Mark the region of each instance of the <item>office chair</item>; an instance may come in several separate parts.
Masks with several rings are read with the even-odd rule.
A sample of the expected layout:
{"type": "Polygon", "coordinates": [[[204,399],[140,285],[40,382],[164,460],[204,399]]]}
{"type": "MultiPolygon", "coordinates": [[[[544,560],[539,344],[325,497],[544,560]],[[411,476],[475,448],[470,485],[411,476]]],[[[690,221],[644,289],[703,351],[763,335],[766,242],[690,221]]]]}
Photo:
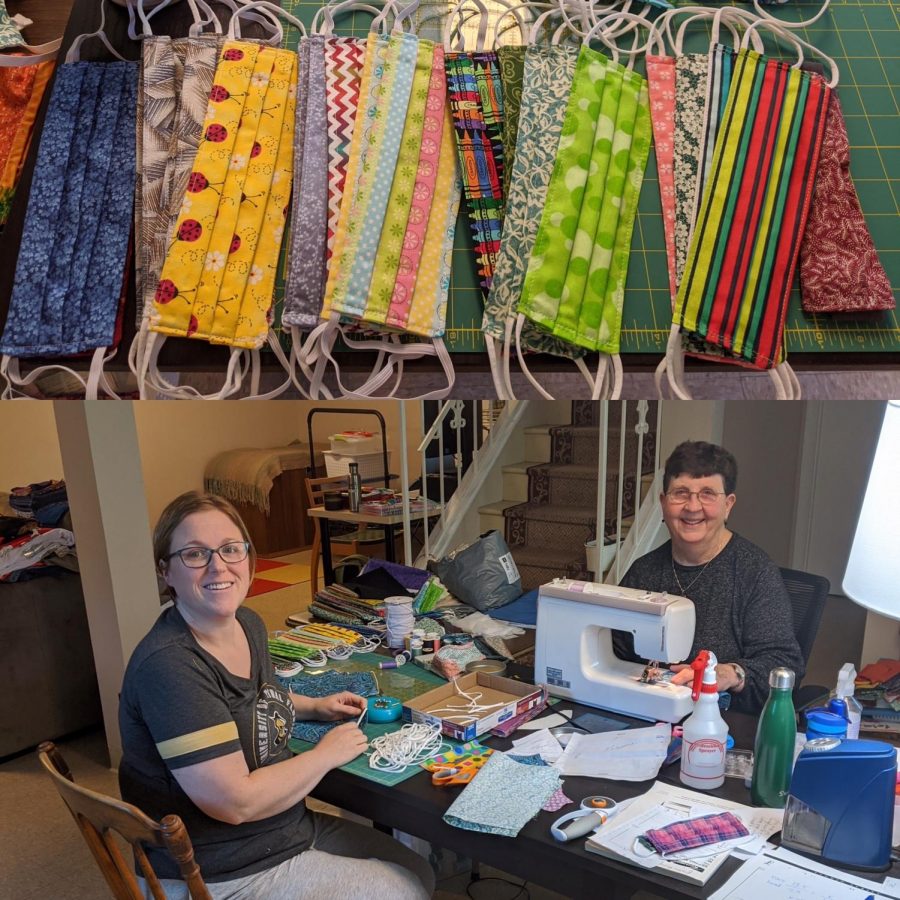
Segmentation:
{"type": "Polygon", "coordinates": [[[43,742],[38,748],[39,760],[50,776],[76,822],[116,900],[142,900],[145,896],[138,883],[131,866],[124,857],[112,832],[116,832],[132,846],[138,866],[154,899],[165,900],[165,894],[142,846],[146,844],[167,850],[176,863],[192,900],[212,900],[194,857],[194,851],[185,826],[178,816],[170,814],[157,823],[131,804],[76,785],[70,770],[59,751],[52,742],[43,742]]]}
{"type": "MultiPolygon", "coordinates": [[[[830,583],[826,577],[787,568],[779,568],[791,602],[795,636],[799,644],[805,667],[808,662],[829,593],[830,583]]],[[[805,685],[794,690],[795,708],[799,709],[826,693],[829,688],[815,685],[805,685]]]]}

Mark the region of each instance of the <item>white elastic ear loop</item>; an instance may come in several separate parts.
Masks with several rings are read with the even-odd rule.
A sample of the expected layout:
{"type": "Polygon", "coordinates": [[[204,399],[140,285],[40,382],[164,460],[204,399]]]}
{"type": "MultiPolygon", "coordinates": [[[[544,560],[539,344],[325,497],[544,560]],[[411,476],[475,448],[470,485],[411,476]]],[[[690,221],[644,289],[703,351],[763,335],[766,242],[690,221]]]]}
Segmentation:
{"type": "MultiPolygon", "coordinates": [[[[451,38],[454,22],[457,16],[461,16],[464,5],[471,3],[476,7],[480,16],[479,27],[476,45],[476,51],[483,49],[487,33],[489,22],[488,10],[482,0],[459,0],[448,14],[443,33],[443,42],[445,51],[453,52],[451,38]]],[[[461,39],[464,40],[461,34],[461,39]]]]}
{"type": "Polygon", "coordinates": [[[773,16],[760,5],[759,0],[753,0],[753,4],[757,13],[762,19],[775,23],[779,26],[790,29],[799,29],[807,27],[813,24],[821,18],[827,10],[830,4],[831,0],[824,0],[822,8],[810,19],[795,22],[793,21],[782,20],[773,16]]]}
{"type": "Polygon", "coordinates": [[[725,26],[732,35],[733,48],[736,52],[739,48],[741,39],[731,18],[725,17],[723,20],[723,15],[727,7],[719,7],[713,16],[709,47],[711,51],[720,41],[720,27],[724,20],[725,26]]]}
{"type": "Polygon", "coordinates": [[[507,16],[512,15],[515,20],[515,24],[518,28],[519,32],[521,45],[527,45],[529,37],[529,32],[521,16],[521,12],[519,8],[506,0],[496,0],[494,1],[506,9],[496,20],[494,27],[493,42],[492,46],[496,48],[500,46],[499,39],[501,35],[500,25],[507,16]]]}
{"type": "Polygon", "coordinates": [[[486,333],[484,337],[495,395],[498,400],[505,400],[510,399],[506,396],[502,383],[501,367],[502,365],[502,351],[499,359],[493,335],[486,333]]]}
{"type": "MultiPolygon", "coordinates": [[[[143,6],[144,0],[132,0],[126,4],[129,20],[128,35],[131,40],[135,40],[154,35],[149,21],[155,14],[169,5],[173,0],[161,0],[149,13],[145,13],[143,6]],[[135,9],[138,18],[141,22],[141,34],[137,35],[136,28],[135,9]]],[[[199,20],[199,12],[196,7],[195,0],[188,0],[195,23],[199,20]]]]}
{"type": "Polygon", "coordinates": [[[513,333],[514,321],[512,317],[508,317],[506,321],[504,332],[504,340],[502,348],[502,371],[503,383],[506,395],[505,399],[512,400],[516,399],[511,380],[511,350],[513,338],[513,333]]]}
{"type": "Polygon", "coordinates": [[[798,51],[799,59],[793,68],[797,68],[803,63],[803,52],[801,48],[805,47],[827,62],[831,70],[832,76],[827,85],[832,89],[838,86],[840,72],[836,61],[818,48],[790,32],[785,31],[768,21],[764,23],[757,22],[750,25],[745,33],[744,42],[747,38],[747,34],[759,27],[766,27],[775,35],[782,38],[795,46],[798,51]]]}
{"type": "Polygon", "coordinates": [[[663,389],[663,378],[666,374],[667,366],[667,360],[665,356],[662,357],[654,372],[654,382],[659,399],[669,399],[663,389]]]}
{"type": "MultiPolygon", "coordinates": [[[[620,48],[613,42],[608,31],[603,27],[607,21],[629,20],[634,26],[641,25],[649,29],[650,25],[648,20],[636,14],[624,12],[614,12],[602,18],[593,26],[585,37],[583,44],[588,44],[592,37],[596,37],[608,47],[612,54],[613,60],[617,63],[620,52],[627,55],[631,61],[638,54],[646,53],[654,40],[654,36],[650,35],[644,45],[626,50],[620,48]]],[[[622,31],[619,36],[624,35],[628,31],[622,31]]],[[[629,66],[633,65],[633,61],[629,66]]]]}
{"type": "Polygon", "coordinates": [[[112,55],[121,61],[126,62],[131,61],[122,56],[112,45],[105,32],[105,23],[106,13],[105,0],[101,0],[100,4],[101,16],[101,21],[97,30],[93,32],[85,33],[78,35],[73,42],[65,57],[65,63],[80,61],[80,49],[82,44],[87,40],[93,37],[98,38],[112,55]]]}
{"type": "MultiPolygon", "coordinates": [[[[280,21],[266,12],[267,22],[272,29],[272,35],[263,39],[266,43],[272,46],[280,46],[284,38],[284,32],[283,27],[280,21]]],[[[249,9],[249,5],[242,8],[231,17],[227,34],[228,40],[242,40],[242,36],[240,22],[240,18],[249,9]]]]}
{"type": "Polygon", "coordinates": [[[314,15],[310,28],[310,34],[333,35],[336,15],[344,12],[361,11],[369,12],[376,18],[383,12],[376,7],[356,0],[343,0],[336,4],[327,4],[320,6],[314,15]]]}
{"type": "Polygon", "coordinates": [[[585,379],[591,390],[591,399],[602,399],[605,382],[605,354],[599,354],[598,367],[596,375],[592,375],[583,358],[577,356],[573,361],[576,367],[585,379]]]}
{"type": "Polygon", "coordinates": [[[747,49],[751,36],[760,28],[766,28],[771,34],[781,37],[789,43],[793,45],[798,55],[797,61],[791,65],[794,68],[800,68],[804,60],[803,50],[797,37],[782,31],[768,22],[757,20],[749,25],[744,34],[741,44],[742,49],[747,49]]]}
{"type": "Polygon", "coordinates": [[[620,399],[623,386],[624,378],[621,356],[617,353],[611,355],[611,359],[613,375],[608,399],[615,400],[620,399]]]}
{"type": "Polygon", "coordinates": [[[524,313],[519,313],[516,320],[515,337],[517,356],[521,370],[528,380],[543,398],[552,400],[556,399],[551,395],[537,382],[525,363],[521,345],[521,334],[525,319],[524,313]]]}
{"type": "Polygon", "coordinates": [[[684,355],[681,340],[680,325],[673,322],[667,343],[665,360],[666,364],[665,371],[670,388],[674,396],[679,399],[693,399],[684,382],[684,371],[683,367],[684,355]]]}
{"type": "Polygon", "coordinates": [[[415,24],[413,18],[420,5],[420,0],[413,0],[408,5],[400,9],[392,3],[395,14],[395,19],[392,28],[392,32],[400,32],[404,31],[404,21],[408,23],[410,33],[414,33],[415,29],[415,24]]]}

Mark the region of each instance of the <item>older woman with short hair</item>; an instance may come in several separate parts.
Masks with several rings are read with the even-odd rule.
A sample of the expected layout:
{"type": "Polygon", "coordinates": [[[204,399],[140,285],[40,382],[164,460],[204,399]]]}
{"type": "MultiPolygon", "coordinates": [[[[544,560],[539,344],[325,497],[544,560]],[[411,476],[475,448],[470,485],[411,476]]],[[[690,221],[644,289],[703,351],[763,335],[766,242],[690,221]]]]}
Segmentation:
{"type": "MultiPolygon", "coordinates": [[[[769,670],[782,665],[794,670],[798,685],[806,668],[794,632],[790,601],[779,570],[765,552],[727,527],[728,518],[736,502],[737,464],[733,454],[713,443],[687,441],[677,446],[665,463],[663,490],[659,499],[671,540],[635,561],[623,578],[622,585],[688,597],[695,603],[696,625],[690,660],[702,649],[712,650],[718,659],[717,676],[719,690],[732,692],[734,708],[752,712],[760,710],[768,695],[769,670]]],[[[614,636],[615,653],[622,658],[636,660],[631,634],[617,631],[614,636]]],[[[683,662],[670,668],[676,671],[673,683],[689,684],[693,673],[683,662]]]]}

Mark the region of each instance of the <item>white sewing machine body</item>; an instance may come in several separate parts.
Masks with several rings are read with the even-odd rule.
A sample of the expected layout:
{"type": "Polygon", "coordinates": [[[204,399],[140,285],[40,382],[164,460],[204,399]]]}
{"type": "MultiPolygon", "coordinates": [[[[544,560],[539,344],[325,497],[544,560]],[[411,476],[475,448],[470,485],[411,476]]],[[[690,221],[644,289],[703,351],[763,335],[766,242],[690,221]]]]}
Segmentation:
{"type": "Polygon", "coordinates": [[[693,711],[690,687],[664,683],[650,684],[639,682],[644,666],[618,659],[613,651],[611,630],[630,632],[634,635],[635,652],[646,659],[667,662],[686,660],[692,646],[695,624],[694,604],[687,598],[611,585],[558,578],[539,588],[536,637],[535,682],[545,684],[552,695],[631,716],[657,721],[677,722],[693,711]]]}

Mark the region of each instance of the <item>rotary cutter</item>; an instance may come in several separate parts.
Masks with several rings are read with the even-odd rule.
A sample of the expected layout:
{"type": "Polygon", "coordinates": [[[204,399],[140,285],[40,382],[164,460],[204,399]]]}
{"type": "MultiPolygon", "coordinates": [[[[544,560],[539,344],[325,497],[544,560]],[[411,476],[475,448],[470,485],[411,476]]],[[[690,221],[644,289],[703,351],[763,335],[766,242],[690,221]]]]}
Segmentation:
{"type": "Polygon", "coordinates": [[[597,795],[584,798],[581,802],[580,808],[561,817],[553,823],[550,830],[552,835],[556,840],[564,842],[587,835],[602,826],[618,807],[617,802],[609,797],[597,795]]]}

